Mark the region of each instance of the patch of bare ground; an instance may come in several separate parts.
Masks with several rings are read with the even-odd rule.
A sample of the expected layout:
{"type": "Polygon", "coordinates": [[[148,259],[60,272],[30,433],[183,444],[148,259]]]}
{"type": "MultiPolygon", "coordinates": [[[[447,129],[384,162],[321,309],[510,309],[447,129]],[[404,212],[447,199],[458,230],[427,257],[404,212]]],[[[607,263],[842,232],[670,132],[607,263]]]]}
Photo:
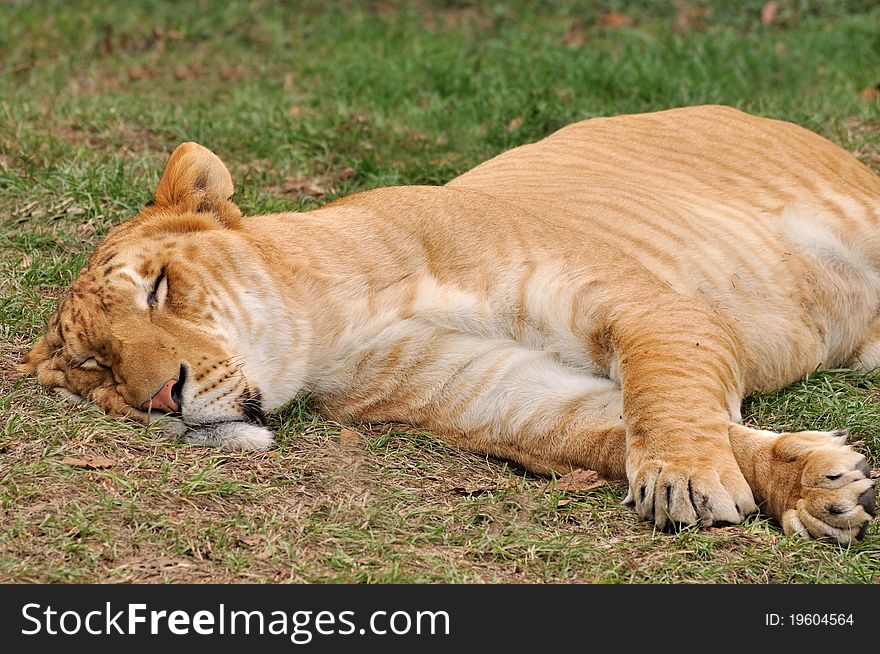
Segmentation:
{"type": "Polygon", "coordinates": [[[0,517],[7,536],[0,538],[0,577],[16,581],[210,582],[361,581],[389,579],[389,565],[411,578],[481,581],[541,581],[541,554],[525,545],[506,543],[520,530],[532,531],[539,525],[547,479],[512,475],[508,469],[478,456],[454,450],[425,435],[411,439],[392,427],[356,432],[320,420],[282,439],[279,449],[260,454],[234,454],[177,446],[158,432],[120,423],[73,405],[56,406],[55,434],[47,438],[39,419],[3,442],[4,457],[16,463],[3,482],[9,484],[0,517]],[[88,468],[74,462],[90,458],[107,461],[106,467],[88,468]]]}

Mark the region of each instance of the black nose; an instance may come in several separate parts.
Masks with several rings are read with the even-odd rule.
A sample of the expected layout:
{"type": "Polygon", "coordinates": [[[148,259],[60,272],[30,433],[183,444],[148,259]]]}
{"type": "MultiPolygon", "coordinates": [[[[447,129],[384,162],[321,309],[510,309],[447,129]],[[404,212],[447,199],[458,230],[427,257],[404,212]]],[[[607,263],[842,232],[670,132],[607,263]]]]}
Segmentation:
{"type": "Polygon", "coordinates": [[[178,380],[173,386],[171,390],[171,397],[181,411],[182,409],[182,394],[188,372],[187,364],[181,363],[180,367],[178,380]]]}

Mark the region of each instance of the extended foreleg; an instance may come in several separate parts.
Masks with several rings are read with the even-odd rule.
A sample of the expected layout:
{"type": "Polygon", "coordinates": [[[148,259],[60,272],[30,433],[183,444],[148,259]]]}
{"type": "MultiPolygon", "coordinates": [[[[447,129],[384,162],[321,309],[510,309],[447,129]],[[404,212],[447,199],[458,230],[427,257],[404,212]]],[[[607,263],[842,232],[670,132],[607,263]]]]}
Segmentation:
{"type": "Polygon", "coordinates": [[[639,514],[662,528],[672,523],[689,524],[737,523],[755,509],[754,499],[734,457],[728,437],[728,426],[738,410],[742,395],[736,339],[708,310],[679,296],[668,294],[650,306],[663,306],[664,310],[646,311],[643,303],[617,307],[609,320],[609,344],[618,362],[623,394],[623,413],[626,429],[626,466],[631,498],[639,514]]]}

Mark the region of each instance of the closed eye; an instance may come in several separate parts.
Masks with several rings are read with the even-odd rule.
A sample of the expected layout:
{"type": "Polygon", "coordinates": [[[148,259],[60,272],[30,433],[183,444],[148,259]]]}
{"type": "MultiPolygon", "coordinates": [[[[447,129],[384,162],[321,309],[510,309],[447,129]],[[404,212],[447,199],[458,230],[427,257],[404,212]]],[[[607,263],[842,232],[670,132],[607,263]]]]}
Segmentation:
{"type": "Polygon", "coordinates": [[[90,357],[75,365],[74,367],[78,369],[89,370],[106,370],[110,367],[97,361],[94,357],[90,357]]]}
{"type": "Polygon", "coordinates": [[[155,281],[152,289],[148,295],[147,300],[148,306],[152,308],[157,306],[163,302],[166,295],[167,295],[168,285],[167,277],[164,268],[155,281]]]}

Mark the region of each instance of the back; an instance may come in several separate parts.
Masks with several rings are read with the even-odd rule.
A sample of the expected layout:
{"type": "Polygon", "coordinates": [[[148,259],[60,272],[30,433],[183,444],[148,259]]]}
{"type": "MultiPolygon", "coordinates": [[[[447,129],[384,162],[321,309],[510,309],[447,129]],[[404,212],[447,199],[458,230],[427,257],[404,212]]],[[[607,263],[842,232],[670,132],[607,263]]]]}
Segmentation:
{"type": "Polygon", "coordinates": [[[880,288],[880,178],[840,147],[792,123],[752,116],[724,106],[699,106],[638,115],[593,119],[569,125],[539,142],[508,151],[449,182],[448,187],[483,191],[559,224],[581,239],[587,252],[603,253],[611,276],[620,261],[633,258],[661,282],[681,294],[702,301],[737,325],[742,337],[760,361],[794,342],[821,342],[816,359],[809,367],[839,364],[876,313],[880,288]]]}
{"type": "Polygon", "coordinates": [[[691,294],[696,280],[724,285],[733,271],[728,264],[719,276],[718,260],[757,270],[774,266],[787,246],[779,237],[778,222],[784,209],[807,215],[850,237],[866,230],[873,231],[879,220],[880,179],[843,149],[795,124],[751,116],[725,106],[699,106],[646,114],[587,120],[567,126],[539,142],[508,151],[447,183],[449,187],[477,189],[521,206],[601,240],[637,258],[658,276],[691,294]],[[708,262],[706,247],[714,254],[708,262]],[[696,240],[704,245],[695,249],[696,240]]]}

